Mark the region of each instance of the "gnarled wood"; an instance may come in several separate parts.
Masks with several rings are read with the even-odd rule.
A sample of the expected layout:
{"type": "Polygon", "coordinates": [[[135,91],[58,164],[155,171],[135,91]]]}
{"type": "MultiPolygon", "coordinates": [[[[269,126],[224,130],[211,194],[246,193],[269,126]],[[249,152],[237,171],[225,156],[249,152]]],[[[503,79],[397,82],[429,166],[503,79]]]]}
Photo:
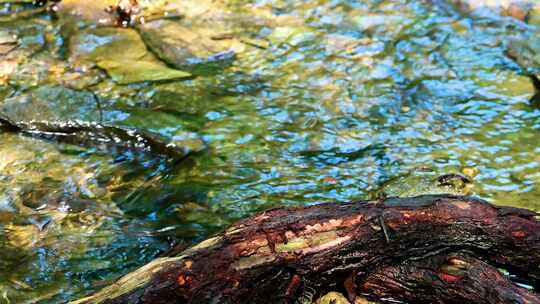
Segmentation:
{"type": "Polygon", "coordinates": [[[479,291],[466,298],[466,303],[500,303],[510,295],[516,296],[516,303],[539,303],[537,295],[514,285],[493,267],[502,267],[538,286],[540,275],[540,223],[532,211],[508,207],[498,207],[481,200],[467,197],[441,195],[343,204],[325,204],[294,209],[280,208],[267,211],[237,223],[222,233],[173,257],[159,259],[124,277],[113,285],[92,296],[73,303],[294,303],[306,295],[315,296],[334,290],[347,290],[351,298],[358,292],[373,298],[391,297],[400,300],[423,303],[454,303],[452,296],[467,293],[467,289],[479,291]],[[490,301],[483,294],[498,286],[505,290],[490,301]],[[452,270],[458,273],[446,273],[457,265],[468,265],[452,270]],[[449,262],[451,267],[440,270],[449,262]],[[445,286],[445,291],[436,286],[445,286]]]}
{"type": "Polygon", "coordinates": [[[540,295],[518,286],[496,268],[464,252],[457,254],[442,254],[416,261],[395,266],[382,267],[364,277],[357,277],[359,284],[356,292],[380,299],[398,299],[413,303],[424,304],[439,303],[480,303],[484,304],[497,303],[540,303],[540,295]]]}

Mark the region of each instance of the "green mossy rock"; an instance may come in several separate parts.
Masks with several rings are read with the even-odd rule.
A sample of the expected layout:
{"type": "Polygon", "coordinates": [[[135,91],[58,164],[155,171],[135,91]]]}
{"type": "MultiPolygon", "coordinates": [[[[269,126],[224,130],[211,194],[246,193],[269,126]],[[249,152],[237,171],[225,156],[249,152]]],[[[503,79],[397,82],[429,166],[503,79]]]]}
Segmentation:
{"type": "Polygon", "coordinates": [[[0,115],[15,123],[19,122],[42,121],[99,121],[99,113],[97,101],[92,93],[85,91],[78,91],[59,86],[41,86],[27,93],[9,98],[0,103],[0,115]]]}
{"type": "Polygon", "coordinates": [[[72,38],[70,48],[72,60],[80,64],[94,64],[105,70],[114,81],[120,84],[125,84],[149,81],[161,81],[178,79],[191,77],[190,73],[169,68],[148,51],[144,43],[137,32],[132,29],[106,28],[83,30],[72,38]]]}
{"type": "Polygon", "coordinates": [[[198,24],[194,26],[173,21],[165,20],[160,20],[142,25],[139,28],[141,35],[149,49],[154,53],[162,60],[173,67],[198,73],[202,73],[206,70],[220,69],[228,66],[236,58],[236,54],[244,50],[245,45],[238,40],[231,37],[223,38],[228,29],[224,28],[220,28],[219,24],[198,24]]]}
{"type": "Polygon", "coordinates": [[[507,53],[523,70],[524,74],[540,74],[540,39],[526,39],[520,38],[518,39],[510,40],[507,44],[507,53]]]}

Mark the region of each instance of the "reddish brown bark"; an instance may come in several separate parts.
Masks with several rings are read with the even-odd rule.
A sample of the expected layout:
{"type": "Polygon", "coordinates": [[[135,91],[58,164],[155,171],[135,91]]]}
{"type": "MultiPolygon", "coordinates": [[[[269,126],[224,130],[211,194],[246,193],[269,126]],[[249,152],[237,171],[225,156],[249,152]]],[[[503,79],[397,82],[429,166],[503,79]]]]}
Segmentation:
{"type": "Polygon", "coordinates": [[[540,223],[533,212],[509,207],[498,207],[477,199],[453,196],[421,196],[412,198],[342,204],[326,204],[295,209],[281,208],[267,211],[237,223],[210,241],[183,252],[179,257],[161,261],[123,279],[114,286],[78,303],[292,303],[305,296],[316,296],[329,291],[346,290],[352,296],[356,293],[366,293],[373,298],[389,297],[414,303],[505,303],[506,296],[516,297],[514,303],[539,303],[537,295],[516,286],[494,268],[501,266],[537,287],[540,276],[540,223]],[[463,260],[467,267],[457,270],[458,275],[441,271],[442,267],[450,261],[455,264],[463,260]],[[501,294],[486,299],[485,294],[494,288],[505,289],[501,294]],[[449,257],[458,256],[454,261],[449,257]],[[461,294],[471,294],[468,298],[461,294]]]}
{"type": "Polygon", "coordinates": [[[397,266],[391,266],[383,267],[363,278],[357,278],[360,283],[356,293],[365,294],[369,297],[379,299],[398,299],[412,303],[424,304],[441,303],[453,303],[457,304],[470,303],[480,303],[484,304],[497,303],[540,303],[540,295],[518,286],[496,268],[465,253],[459,254],[444,254],[397,266]]]}

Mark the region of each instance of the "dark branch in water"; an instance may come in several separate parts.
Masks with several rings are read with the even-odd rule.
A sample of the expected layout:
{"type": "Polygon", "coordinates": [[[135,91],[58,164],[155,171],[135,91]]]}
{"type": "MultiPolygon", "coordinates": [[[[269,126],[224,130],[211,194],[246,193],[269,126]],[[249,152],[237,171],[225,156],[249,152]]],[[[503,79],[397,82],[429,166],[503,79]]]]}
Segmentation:
{"type": "Polygon", "coordinates": [[[0,117],[0,125],[5,131],[17,132],[36,137],[70,144],[90,146],[100,149],[108,151],[116,149],[125,149],[134,151],[160,155],[175,160],[179,160],[187,156],[191,152],[181,147],[169,143],[158,135],[145,131],[134,129],[107,125],[99,123],[94,123],[74,121],[64,122],[19,122],[15,123],[5,118],[0,117]]]}
{"type": "Polygon", "coordinates": [[[540,80],[535,75],[529,74],[528,76],[531,80],[532,82],[536,93],[540,92],[540,80]]]}
{"type": "Polygon", "coordinates": [[[0,118],[0,129],[2,130],[14,132],[18,132],[22,130],[17,126],[8,120],[1,117],[0,118]]]}
{"type": "Polygon", "coordinates": [[[540,109],[540,81],[537,76],[530,74],[528,75],[527,75],[531,81],[534,87],[534,94],[529,100],[529,101],[531,105],[532,106],[540,109]]]}

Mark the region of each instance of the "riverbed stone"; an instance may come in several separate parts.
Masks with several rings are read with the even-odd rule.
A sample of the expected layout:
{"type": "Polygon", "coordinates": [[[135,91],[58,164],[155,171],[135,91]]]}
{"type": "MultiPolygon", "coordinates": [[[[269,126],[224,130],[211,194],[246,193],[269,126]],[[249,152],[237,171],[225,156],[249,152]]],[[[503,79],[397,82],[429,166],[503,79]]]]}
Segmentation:
{"type": "Polygon", "coordinates": [[[137,32],[133,29],[111,28],[99,28],[81,31],[71,39],[70,50],[70,55],[75,65],[79,65],[85,68],[89,68],[95,65],[100,68],[105,70],[110,77],[116,82],[120,84],[127,84],[148,81],[159,81],[180,79],[192,76],[187,72],[169,68],[148,51],[144,43],[137,32]]]}
{"type": "Polygon", "coordinates": [[[16,124],[19,122],[44,121],[99,121],[100,116],[96,97],[91,92],[85,91],[78,91],[59,86],[41,86],[27,93],[8,98],[0,103],[0,115],[16,124]]]}
{"type": "Polygon", "coordinates": [[[215,24],[200,25],[194,26],[173,21],[165,20],[154,21],[140,26],[140,31],[146,45],[162,60],[173,67],[184,70],[192,70],[198,67],[205,66],[209,66],[207,68],[227,66],[235,59],[237,54],[245,49],[245,45],[234,37],[229,35],[225,29],[217,29],[215,24]]]}

